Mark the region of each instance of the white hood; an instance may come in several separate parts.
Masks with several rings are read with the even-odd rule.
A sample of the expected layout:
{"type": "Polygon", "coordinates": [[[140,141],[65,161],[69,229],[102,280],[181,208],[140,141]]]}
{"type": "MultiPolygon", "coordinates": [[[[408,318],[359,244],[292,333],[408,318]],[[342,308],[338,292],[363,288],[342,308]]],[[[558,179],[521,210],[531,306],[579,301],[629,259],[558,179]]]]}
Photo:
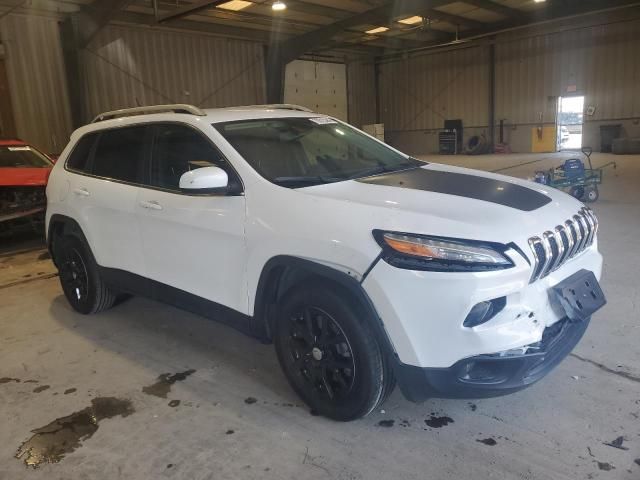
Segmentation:
{"type": "MultiPolygon", "coordinates": [[[[522,247],[527,244],[527,239],[551,229],[575,215],[583,205],[571,196],[553,188],[507,176],[439,164],[429,164],[418,169],[363,179],[315,186],[297,190],[308,195],[346,202],[353,206],[353,214],[370,216],[369,222],[372,228],[505,243],[515,242],[522,247]],[[471,182],[468,197],[464,185],[452,183],[452,193],[447,193],[447,186],[442,184],[416,186],[411,177],[425,177],[425,172],[448,172],[454,175],[447,177],[447,182],[471,182]],[[474,180],[489,179],[495,182],[477,181],[473,186],[474,180]],[[481,192],[482,188],[492,189],[494,192],[481,192]]],[[[348,208],[340,207],[339,215],[351,216],[348,208]]],[[[365,219],[357,218],[359,223],[365,219]]]]}

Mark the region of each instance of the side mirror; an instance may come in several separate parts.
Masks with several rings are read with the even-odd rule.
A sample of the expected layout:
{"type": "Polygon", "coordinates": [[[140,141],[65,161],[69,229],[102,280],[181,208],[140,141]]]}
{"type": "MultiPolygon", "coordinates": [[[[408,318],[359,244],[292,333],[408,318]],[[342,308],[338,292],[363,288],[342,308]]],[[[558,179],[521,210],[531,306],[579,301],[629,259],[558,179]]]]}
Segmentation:
{"type": "Polygon", "coordinates": [[[218,167],[204,167],[186,172],[180,177],[179,184],[179,188],[185,192],[198,193],[220,192],[227,188],[229,182],[227,173],[222,169],[218,167]]]}

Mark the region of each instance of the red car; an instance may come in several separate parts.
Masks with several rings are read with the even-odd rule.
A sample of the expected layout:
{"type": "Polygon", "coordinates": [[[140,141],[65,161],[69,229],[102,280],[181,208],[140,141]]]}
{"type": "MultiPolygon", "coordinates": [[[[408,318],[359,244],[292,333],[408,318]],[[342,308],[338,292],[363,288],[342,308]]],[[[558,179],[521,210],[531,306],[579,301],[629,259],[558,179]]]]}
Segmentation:
{"type": "Polygon", "coordinates": [[[46,205],[45,189],[53,164],[52,160],[34,147],[20,140],[0,140],[0,233],[13,230],[18,225],[29,224],[39,231],[42,227],[46,205]]]}

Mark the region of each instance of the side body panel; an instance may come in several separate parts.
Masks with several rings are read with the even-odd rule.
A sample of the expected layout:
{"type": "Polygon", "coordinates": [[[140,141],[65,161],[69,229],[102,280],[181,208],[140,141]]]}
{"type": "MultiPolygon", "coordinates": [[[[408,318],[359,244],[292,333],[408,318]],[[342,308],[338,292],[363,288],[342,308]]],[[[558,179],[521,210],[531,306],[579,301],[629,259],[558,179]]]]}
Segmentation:
{"type": "Polygon", "coordinates": [[[243,313],[247,313],[246,276],[245,268],[246,248],[244,233],[245,213],[245,196],[192,196],[141,188],[136,202],[142,236],[143,254],[148,278],[163,283],[226,306],[243,313]],[[149,204],[158,206],[153,208],[142,207],[149,204]]]}

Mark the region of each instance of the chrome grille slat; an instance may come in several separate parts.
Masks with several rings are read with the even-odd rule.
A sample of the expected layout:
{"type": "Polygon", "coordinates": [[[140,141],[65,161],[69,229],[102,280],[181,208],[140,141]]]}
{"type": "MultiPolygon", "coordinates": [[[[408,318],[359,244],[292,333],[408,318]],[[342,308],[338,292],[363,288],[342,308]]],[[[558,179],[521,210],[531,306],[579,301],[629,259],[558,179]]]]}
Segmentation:
{"type": "Polygon", "coordinates": [[[564,258],[564,242],[561,234],[562,230],[562,226],[557,226],[554,232],[555,244],[556,242],[558,252],[554,261],[549,271],[555,271],[559,266],[564,258]]]}
{"type": "Polygon", "coordinates": [[[581,232],[582,237],[577,250],[577,254],[584,250],[588,237],[588,230],[586,221],[582,215],[575,215],[574,218],[578,222],[581,232]]]}
{"type": "Polygon", "coordinates": [[[580,216],[574,214],[573,218],[577,236],[575,250],[573,255],[577,255],[581,250],[584,237],[584,228],[580,220],[580,216]]]}
{"type": "Polygon", "coordinates": [[[585,213],[585,217],[590,227],[590,234],[588,238],[587,244],[588,246],[592,245],[595,236],[596,228],[595,222],[595,218],[592,213],[588,210],[585,210],[584,213],[585,213]]]}
{"type": "Polygon", "coordinates": [[[597,219],[591,210],[585,207],[562,224],[555,227],[553,231],[545,231],[542,235],[529,238],[529,245],[533,254],[533,272],[530,283],[547,276],[552,272],[560,268],[567,262],[592,245],[597,234],[598,226],[597,219]]]}
{"type": "Polygon", "coordinates": [[[575,244],[574,231],[573,222],[570,220],[566,220],[565,224],[569,245],[567,251],[566,260],[570,259],[574,253],[575,244]]]}
{"type": "Polygon", "coordinates": [[[540,273],[540,278],[544,277],[549,274],[550,267],[553,261],[553,254],[549,238],[553,236],[553,232],[548,231],[543,233],[542,242],[542,246],[545,252],[545,259],[542,266],[540,273]]]}

